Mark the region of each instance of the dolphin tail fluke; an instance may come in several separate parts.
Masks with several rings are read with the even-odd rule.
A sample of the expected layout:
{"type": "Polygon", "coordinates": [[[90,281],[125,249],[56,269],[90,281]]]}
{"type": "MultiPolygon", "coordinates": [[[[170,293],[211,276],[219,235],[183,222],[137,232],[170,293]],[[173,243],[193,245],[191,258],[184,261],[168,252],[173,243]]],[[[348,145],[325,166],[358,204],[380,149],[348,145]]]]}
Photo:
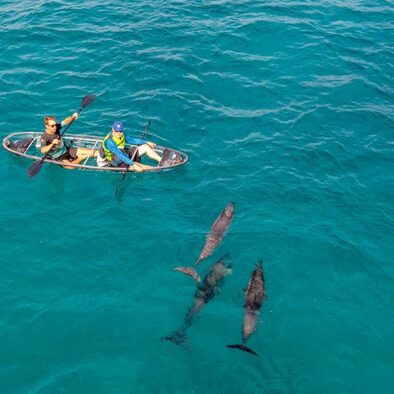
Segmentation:
{"type": "Polygon", "coordinates": [[[181,272],[191,277],[196,280],[197,283],[200,283],[201,281],[200,277],[196,271],[193,267],[177,267],[173,269],[180,272],[181,272]]]}
{"type": "Polygon", "coordinates": [[[226,345],[226,347],[231,348],[233,348],[241,350],[249,353],[256,356],[260,356],[255,351],[247,347],[246,345],[242,344],[236,344],[234,345],[226,345]]]}
{"type": "Polygon", "coordinates": [[[184,343],[187,339],[187,338],[184,331],[178,331],[168,336],[161,338],[161,339],[165,341],[169,341],[175,343],[176,345],[180,345],[184,343]]]}

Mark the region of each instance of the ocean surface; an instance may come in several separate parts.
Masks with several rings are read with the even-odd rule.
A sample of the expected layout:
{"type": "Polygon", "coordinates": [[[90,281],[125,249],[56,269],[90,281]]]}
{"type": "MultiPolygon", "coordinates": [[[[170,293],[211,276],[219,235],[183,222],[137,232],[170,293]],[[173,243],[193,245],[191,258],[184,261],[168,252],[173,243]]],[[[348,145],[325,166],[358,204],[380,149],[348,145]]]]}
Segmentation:
{"type": "Polygon", "coordinates": [[[190,160],[184,167],[162,173],[132,174],[126,178],[119,197],[114,197],[120,174],[68,171],[46,163],[36,177],[30,179],[26,172],[31,163],[0,149],[0,394],[99,393],[349,393],[388,394],[394,392],[394,102],[394,1],[390,1],[253,1],[249,0],[163,1],[88,0],[84,1],[0,0],[0,138],[19,130],[43,130],[43,116],[52,114],[61,120],[78,110],[82,99],[88,92],[98,95],[66,133],[107,134],[114,120],[123,120],[129,134],[139,136],[150,119],[149,140],[187,152],[190,160]],[[198,266],[201,277],[228,251],[233,265],[233,274],[226,279],[219,294],[201,310],[189,330],[187,347],[160,340],[180,327],[196,290],[192,279],[172,270],[179,265],[191,265],[199,255],[211,225],[228,202],[235,201],[235,215],[231,227],[214,254],[198,266]],[[262,306],[257,330],[247,343],[260,357],[224,347],[241,341],[244,291],[258,258],[263,259],[267,296],[262,306]]]}

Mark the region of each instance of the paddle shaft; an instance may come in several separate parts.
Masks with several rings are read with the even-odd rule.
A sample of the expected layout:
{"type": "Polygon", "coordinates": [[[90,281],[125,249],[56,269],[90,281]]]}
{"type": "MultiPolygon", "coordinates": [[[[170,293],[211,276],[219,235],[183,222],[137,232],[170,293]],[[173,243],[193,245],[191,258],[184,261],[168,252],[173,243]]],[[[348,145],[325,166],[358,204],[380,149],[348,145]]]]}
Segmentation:
{"type": "MultiPolygon", "coordinates": [[[[59,137],[61,138],[69,128],[76,119],[73,117],[71,121],[66,127],[60,134],[59,137]]],[[[81,106],[78,112],[78,116],[79,115],[85,106],[81,106]]],[[[40,160],[44,160],[45,156],[49,155],[49,153],[48,153],[40,160]]]]}
{"type": "MultiPolygon", "coordinates": [[[[63,130],[60,134],[60,136],[61,138],[64,134],[72,124],[75,120],[74,116],[71,121],[64,130],[64,132],[63,130]]],[[[78,115],[80,114],[84,107],[80,107],[79,112],[78,110],[78,115]]]]}

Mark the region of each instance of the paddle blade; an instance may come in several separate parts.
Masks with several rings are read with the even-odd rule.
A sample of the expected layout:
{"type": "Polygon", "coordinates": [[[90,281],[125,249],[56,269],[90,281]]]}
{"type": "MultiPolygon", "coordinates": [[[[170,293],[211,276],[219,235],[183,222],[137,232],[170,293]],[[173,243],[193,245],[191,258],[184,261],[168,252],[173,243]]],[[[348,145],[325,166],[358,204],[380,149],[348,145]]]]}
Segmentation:
{"type": "Polygon", "coordinates": [[[118,196],[118,192],[120,191],[120,188],[123,182],[127,175],[127,171],[129,170],[126,169],[122,176],[122,177],[119,183],[118,184],[118,185],[115,192],[115,196],[118,196]]]}
{"type": "Polygon", "coordinates": [[[145,128],[141,138],[143,138],[141,139],[145,138],[146,133],[151,123],[151,121],[149,121],[145,128]]]}
{"type": "Polygon", "coordinates": [[[94,100],[96,96],[93,94],[89,94],[85,96],[82,101],[81,108],[81,109],[88,105],[94,100]]]}
{"type": "Polygon", "coordinates": [[[42,160],[38,160],[40,161],[37,161],[30,166],[28,170],[28,174],[30,177],[34,177],[41,169],[42,165],[44,161],[42,160]]]}

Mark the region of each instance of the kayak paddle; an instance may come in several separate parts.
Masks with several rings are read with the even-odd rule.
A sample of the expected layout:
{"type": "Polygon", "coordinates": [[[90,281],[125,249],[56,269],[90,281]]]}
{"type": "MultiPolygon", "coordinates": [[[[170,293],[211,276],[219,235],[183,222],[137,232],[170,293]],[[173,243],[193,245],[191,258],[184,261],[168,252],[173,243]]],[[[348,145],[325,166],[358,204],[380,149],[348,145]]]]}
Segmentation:
{"type": "MultiPolygon", "coordinates": [[[[127,175],[128,171],[128,167],[127,167],[124,172],[120,181],[118,184],[118,185],[115,192],[115,195],[116,197],[120,189],[120,187],[127,175]]],[[[151,123],[151,121],[149,121],[145,128],[143,133],[141,137],[142,140],[144,138],[149,127],[151,123]]],[[[137,153],[138,146],[136,149],[131,160],[134,160],[134,158],[137,153]]]]}

